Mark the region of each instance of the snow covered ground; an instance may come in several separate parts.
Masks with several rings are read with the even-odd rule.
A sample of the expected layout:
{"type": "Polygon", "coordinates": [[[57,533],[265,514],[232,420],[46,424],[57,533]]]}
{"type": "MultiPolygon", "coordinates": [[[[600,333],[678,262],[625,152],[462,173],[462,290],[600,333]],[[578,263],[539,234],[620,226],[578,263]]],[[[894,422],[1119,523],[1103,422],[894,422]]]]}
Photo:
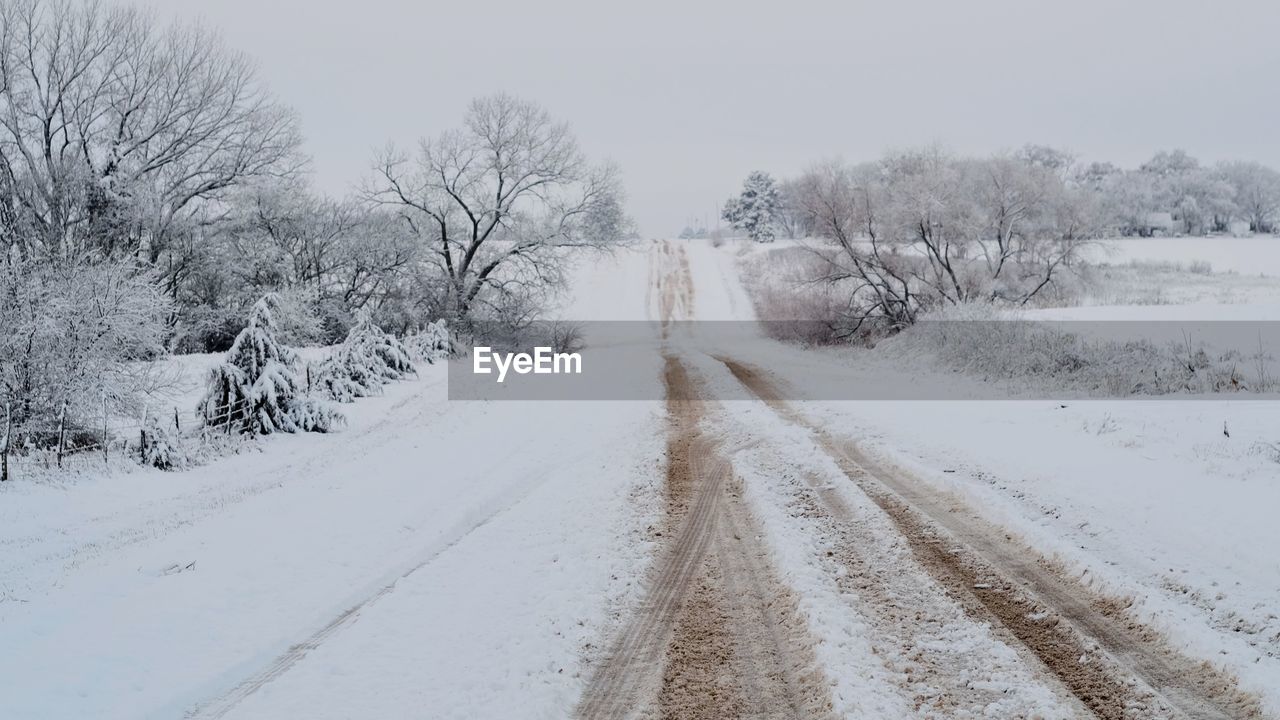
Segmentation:
{"type": "MultiPolygon", "coordinates": [[[[660,475],[662,410],[657,403],[449,403],[444,365],[421,367],[421,378],[387,386],[386,394],[345,406],[351,425],[339,435],[274,436],[185,473],[92,471],[57,482],[9,482],[0,494],[0,718],[174,718],[187,716],[294,717],[407,717],[431,707],[431,717],[557,716],[577,698],[592,648],[634,593],[650,555],[645,530],[653,519],[660,475]]],[[[197,374],[213,357],[196,355],[179,361],[197,374]]],[[[180,405],[200,391],[194,383],[169,399],[180,405]]]]}
{"type": "Polygon", "coordinates": [[[1090,247],[1086,257],[1093,262],[1103,262],[1117,265],[1136,262],[1153,264],[1166,263],[1189,268],[1195,264],[1208,265],[1213,272],[1222,273],[1230,272],[1243,276],[1263,276],[1280,279],[1280,237],[1268,235],[1247,237],[1214,236],[1210,237],[1178,237],[1124,238],[1107,240],[1090,247]]]}
{"type": "MultiPolygon", "coordinates": [[[[829,427],[857,438],[878,456],[964,498],[1087,581],[1108,592],[1135,600],[1134,611],[1192,653],[1236,672],[1247,688],[1266,697],[1272,712],[1280,712],[1280,558],[1280,524],[1274,519],[1280,498],[1280,401],[1225,399],[1100,400],[1079,402],[1015,401],[807,402],[803,408],[829,427]]],[[[814,353],[761,341],[751,361],[778,374],[805,396],[822,398],[826,374],[861,375],[872,384],[939,382],[904,372],[901,362],[869,351],[832,350],[814,353]]],[[[1163,306],[1145,317],[1115,308],[1078,308],[1042,313],[1056,319],[1278,319],[1267,306],[1203,306],[1193,308],[1163,306]]],[[[690,254],[720,267],[693,269],[695,277],[724,277],[737,252],[731,248],[721,253],[690,254]]],[[[963,385],[967,379],[958,376],[944,381],[963,385]]]]}
{"type": "MultiPolygon", "coordinates": [[[[666,414],[659,402],[449,402],[443,364],[344,409],[351,425],[343,434],[272,437],[185,473],[142,470],[8,483],[0,489],[0,712],[2,718],[355,717],[563,717],[574,706],[613,632],[641,599],[662,511],[666,414]]],[[[796,402],[815,423],[858,442],[872,455],[964,500],[1088,586],[1133,600],[1132,610],[1189,653],[1229,670],[1280,713],[1280,523],[1280,404],[1227,398],[1205,400],[796,402]]],[[[724,443],[778,574],[795,592],[839,712],[850,716],[894,718],[915,713],[910,699],[928,680],[903,681],[913,648],[929,648],[967,675],[934,669],[946,692],[984,704],[994,716],[1071,717],[1079,710],[1022,652],[959,610],[912,561],[884,518],[814,449],[812,432],[782,423],[759,403],[725,402],[706,424],[724,443]],[[868,599],[844,585],[822,525],[793,506],[810,475],[866,521],[870,570],[901,569],[885,582],[939,621],[896,635],[868,599]]],[[[807,351],[761,339],[741,359],[769,369],[801,397],[821,398],[832,377],[991,394],[977,381],[956,376],[927,376],[873,351],[807,351]]],[[[635,248],[579,263],[557,316],[569,320],[653,320],[655,243],[639,242],[635,248]]],[[[738,277],[738,247],[680,242],[691,288],[686,319],[751,321],[755,313],[738,277]]],[[[711,387],[727,388],[735,382],[704,348],[679,348],[711,387]]],[[[1268,306],[1197,307],[1178,319],[1214,319],[1246,312],[1267,320],[1268,306]]],[[[662,358],[656,354],[641,361],[637,381],[661,398],[662,358]]],[[[1070,319],[1115,318],[1114,307],[1055,311],[1070,319]]],[[[213,358],[191,356],[179,362],[191,375],[213,358]]],[[[1155,319],[1175,308],[1137,309],[1155,319]]]]}

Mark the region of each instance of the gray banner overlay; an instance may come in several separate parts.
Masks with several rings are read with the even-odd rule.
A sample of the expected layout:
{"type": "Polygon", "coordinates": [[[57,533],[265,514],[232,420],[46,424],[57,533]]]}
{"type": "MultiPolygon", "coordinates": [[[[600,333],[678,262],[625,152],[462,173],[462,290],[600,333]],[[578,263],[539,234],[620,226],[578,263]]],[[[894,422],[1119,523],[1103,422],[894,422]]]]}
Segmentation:
{"type": "Polygon", "coordinates": [[[667,392],[662,379],[667,361],[674,358],[692,374],[701,399],[730,401],[758,399],[728,369],[746,367],[766,379],[779,398],[794,400],[985,400],[1099,398],[1148,400],[1159,399],[1280,400],[1280,321],[1001,321],[935,321],[922,323],[872,349],[855,345],[804,349],[773,339],[803,335],[800,321],[718,322],[562,322],[538,324],[518,334],[477,325],[476,336],[499,339],[472,341],[448,366],[449,400],[664,400],[667,392]]]}

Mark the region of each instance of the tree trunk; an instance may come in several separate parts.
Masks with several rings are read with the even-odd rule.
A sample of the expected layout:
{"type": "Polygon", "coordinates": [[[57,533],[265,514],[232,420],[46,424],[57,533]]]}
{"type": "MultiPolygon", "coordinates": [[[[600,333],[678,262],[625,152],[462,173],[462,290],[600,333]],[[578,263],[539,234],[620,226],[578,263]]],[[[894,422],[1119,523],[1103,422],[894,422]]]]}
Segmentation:
{"type": "Polygon", "coordinates": [[[61,468],[65,450],[65,428],[67,403],[64,399],[59,416],[57,456],[57,467],[61,468]]]}
{"type": "Polygon", "coordinates": [[[11,408],[9,404],[6,404],[6,419],[3,443],[0,447],[0,481],[7,481],[9,478],[9,453],[11,442],[11,431],[12,427],[11,408]]]}

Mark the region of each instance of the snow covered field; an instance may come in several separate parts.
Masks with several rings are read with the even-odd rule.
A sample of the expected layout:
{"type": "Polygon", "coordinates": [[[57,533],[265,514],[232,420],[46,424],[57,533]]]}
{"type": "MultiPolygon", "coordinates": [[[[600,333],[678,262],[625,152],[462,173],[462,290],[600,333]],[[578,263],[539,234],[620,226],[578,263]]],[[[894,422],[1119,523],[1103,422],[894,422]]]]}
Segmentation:
{"type": "Polygon", "coordinates": [[[1210,237],[1178,237],[1122,238],[1102,241],[1087,249],[1086,258],[1093,262],[1102,262],[1118,265],[1135,262],[1156,264],[1165,263],[1189,268],[1197,264],[1207,264],[1213,272],[1222,273],[1230,272],[1243,276],[1265,276],[1271,278],[1280,278],[1280,237],[1268,235],[1247,237],[1214,236],[1210,237]]]}

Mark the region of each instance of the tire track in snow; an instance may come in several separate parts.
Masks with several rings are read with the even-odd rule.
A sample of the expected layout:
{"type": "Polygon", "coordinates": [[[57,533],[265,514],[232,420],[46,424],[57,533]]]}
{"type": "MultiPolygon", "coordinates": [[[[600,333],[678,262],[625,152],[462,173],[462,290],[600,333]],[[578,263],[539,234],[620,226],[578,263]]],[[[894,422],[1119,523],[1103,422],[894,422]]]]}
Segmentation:
{"type": "Polygon", "coordinates": [[[387,579],[374,585],[358,600],[302,640],[290,646],[259,670],[236,684],[222,694],[191,707],[183,716],[189,720],[212,720],[223,717],[260,689],[281,676],[330,638],[353,623],[359,615],[396,590],[399,582],[430,564],[471,534],[523,502],[551,476],[552,470],[548,469],[531,479],[527,478],[497,491],[448,531],[427,544],[415,559],[391,572],[387,579]]]}
{"type": "MultiPolygon", "coordinates": [[[[589,681],[576,710],[577,717],[589,720],[659,716],[677,718],[767,717],[824,718],[831,706],[827,684],[813,657],[805,623],[796,615],[789,591],[772,574],[747,509],[732,486],[730,465],[701,434],[700,425],[704,404],[681,362],[666,354],[664,373],[669,423],[666,484],[667,546],[654,571],[652,586],[589,681]]],[[[658,290],[664,337],[670,320],[692,318],[694,297],[689,262],[685,249],[664,241],[651,254],[651,281],[658,290]]]]}
{"type": "Polygon", "coordinates": [[[716,559],[726,609],[737,620],[728,627],[734,636],[736,655],[743,656],[732,667],[743,669],[738,682],[748,700],[747,707],[754,710],[769,709],[771,717],[810,718],[829,718],[832,705],[825,676],[819,668],[810,646],[806,622],[798,610],[795,595],[777,577],[770,566],[768,552],[757,539],[761,532],[742,498],[741,481],[732,476],[724,490],[729,495],[719,519],[713,552],[716,559]]]}
{"type": "MultiPolygon", "coordinates": [[[[653,584],[635,615],[626,625],[602,664],[595,672],[580,701],[577,716],[594,719],[635,717],[658,691],[663,658],[674,629],[680,606],[694,580],[712,537],[721,497],[720,488],[728,471],[727,461],[712,455],[710,445],[696,435],[696,414],[691,408],[692,400],[668,400],[675,426],[668,445],[667,498],[669,509],[684,515],[656,572],[653,584]]],[[[687,382],[683,370],[675,360],[668,359],[666,373],[669,397],[687,382]]]]}
{"type": "Polygon", "coordinates": [[[1122,603],[1098,596],[1050,570],[1042,558],[972,512],[958,510],[959,503],[868,459],[852,442],[838,438],[791,407],[761,371],[729,358],[718,358],[737,379],[783,418],[812,432],[821,448],[835,461],[842,471],[888,515],[923,565],[972,615],[1001,627],[1035,655],[1099,718],[1174,717],[1240,720],[1263,717],[1259,701],[1239,690],[1235,680],[1204,662],[1195,661],[1171,649],[1157,633],[1124,616],[1122,603]]]}

